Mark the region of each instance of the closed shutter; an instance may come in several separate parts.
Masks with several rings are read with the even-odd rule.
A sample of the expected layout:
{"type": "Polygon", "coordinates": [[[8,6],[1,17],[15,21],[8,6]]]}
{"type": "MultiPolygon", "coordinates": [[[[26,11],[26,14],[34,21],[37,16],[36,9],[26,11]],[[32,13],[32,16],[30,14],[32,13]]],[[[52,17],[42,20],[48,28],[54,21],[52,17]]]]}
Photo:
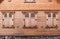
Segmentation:
{"type": "Polygon", "coordinates": [[[27,18],[25,20],[25,25],[26,27],[30,27],[30,20],[31,19],[27,18]]]}
{"type": "Polygon", "coordinates": [[[36,22],[34,18],[31,18],[31,27],[32,27],[36,26],[36,22]]]}
{"type": "Polygon", "coordinates": [[[12,14],[8,12],[9,13],[4,13],[3,16],[3,20],[4,18],[3,23],[4,27],[12,27],[13,23],[13,14],[12,14]]]}

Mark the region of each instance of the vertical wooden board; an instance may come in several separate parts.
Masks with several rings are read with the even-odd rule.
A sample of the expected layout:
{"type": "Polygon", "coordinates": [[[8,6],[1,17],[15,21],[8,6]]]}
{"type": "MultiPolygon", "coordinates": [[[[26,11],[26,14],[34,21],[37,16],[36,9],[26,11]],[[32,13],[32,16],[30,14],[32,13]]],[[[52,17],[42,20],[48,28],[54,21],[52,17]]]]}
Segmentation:
{"type": "Polygon", "coordinates": [[[16,11],[15,16],[15,26],[20,26],[21,28],[24,24],[24,16],[22,12],[20,11],[16,11]]]}
{"type": "Polygon", "coordinates": [[[57,14],[57,24],[60,30],[60,12],[58,13],[57,14]]]}
{"type": "Polygon", "coordinates": [[[2,14],[0,10],[0,28],[1,28],[3,24],[2,23],[2,14]]]}
{"type": "Polygon", "coordinates": [[[38,25],[39,27],[44,26],[42,27],[46,26],[46,16],[44,12],[45,11],[39,11],[37,15],[39,15],[37,17],[38,25]]]}
{"type": "Polygon", "coordinates": [[[25,22],[26,27],[30,27],[31,23],[30,25],[30,20],[31,19],[27,18],[26,17],[25,22]]]}
{"type": "Polygon", "coordinates": [[[31,18],[31,25],[32,27],[37,25],[36,21],[37,22],[34,18],[31,18]]]}

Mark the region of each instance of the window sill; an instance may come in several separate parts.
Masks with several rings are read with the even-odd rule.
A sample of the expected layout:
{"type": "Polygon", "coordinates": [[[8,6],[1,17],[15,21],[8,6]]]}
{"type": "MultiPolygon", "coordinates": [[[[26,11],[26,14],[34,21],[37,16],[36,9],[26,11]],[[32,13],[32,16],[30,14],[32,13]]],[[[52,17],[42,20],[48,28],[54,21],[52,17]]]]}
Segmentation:
{"type": "Polygon", "coordinates": [[[37,29],[37,26],[31,27],[27,27],[25,26],[22,28],[27,29],[37,29]]]}
{"type": "Polygon", "coordinates": [[[26,3],[37,3],[35,2],[23,2],[26,3]]]}
{"type": "Polygon", "coordinates": [[[59,27],[57,26],[47,26],[44,28],[49,29],[53,28],[57,29],[59,27]]]}
{"type": "Polygon", "coordinates": [[[4,28],[12,28],[12,29],[16,27],[1,27],[4,28]]]}

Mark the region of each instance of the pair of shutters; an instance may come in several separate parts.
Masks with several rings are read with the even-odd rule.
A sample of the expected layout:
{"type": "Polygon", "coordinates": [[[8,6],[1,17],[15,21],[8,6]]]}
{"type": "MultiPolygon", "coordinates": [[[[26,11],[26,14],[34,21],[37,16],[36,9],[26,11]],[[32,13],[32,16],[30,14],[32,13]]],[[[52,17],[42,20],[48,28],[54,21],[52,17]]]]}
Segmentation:
{"type": "Polygon", "coordinates": [[[3,16],[3,24],[5,27],[9,27],[13,26],[13,14],[9,13],[4,13],[3,16]]]}
{"type": "Polygon", "coordinates": [[[29,13],[25,14],[25,26],[28,27],[32,27],[36,26],[36,15],[33,13],[29,13]]]}
{"type": "Polygon", "coordinates": [[[56,26],[57,24],[57,19],[56,21],[57,17],[57,14],[55,13],[49,13],[46,15],[47,19],[47,25],[50,26],[56,26]]]}

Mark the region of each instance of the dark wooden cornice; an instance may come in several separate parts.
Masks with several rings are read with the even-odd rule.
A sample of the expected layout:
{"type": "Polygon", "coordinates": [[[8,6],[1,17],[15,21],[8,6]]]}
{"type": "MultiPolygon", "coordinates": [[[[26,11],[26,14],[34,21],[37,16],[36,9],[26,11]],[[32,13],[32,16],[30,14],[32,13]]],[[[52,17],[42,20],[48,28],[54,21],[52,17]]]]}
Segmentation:
{"type": "Polygon", "coordinates": [[[60,3],[60,0],[56,0],[57,3],[60,3]]]}
{"type": "Polygon", "coordinates": [[[1,3],[5,0],[0,0],[0,4],[1,3]]]}

